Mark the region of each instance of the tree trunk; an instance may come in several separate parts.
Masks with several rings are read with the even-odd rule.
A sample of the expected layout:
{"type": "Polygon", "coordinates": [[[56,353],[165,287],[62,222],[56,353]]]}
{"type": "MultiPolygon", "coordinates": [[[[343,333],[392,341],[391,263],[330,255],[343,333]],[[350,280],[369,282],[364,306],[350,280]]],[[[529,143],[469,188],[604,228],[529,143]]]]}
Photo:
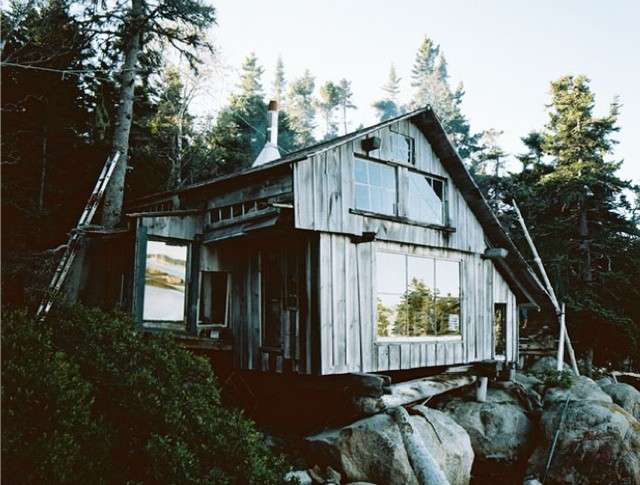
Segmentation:
{"type": "Polygon", "coordinates": [[[144,10],[144,0],[132,0],[130,34],[128,41],[125,45],[124,60],[122,70],[118,109],[112,147],[112,156],[119,152],[120,156],[106,191],[102,215],[102,224],[107,228],[113,228],[119,224],[122,212],[126,173],[128,162],[128,155],[129,137],[132,121],[136,69],[141,48],[142,25],[144,10]]]}
{"type": "Polygon", "coordinates": [[[41,175],[39,197],[38,201],[39,203],[39,211],[42,213],[44,209],[44,200],[46,183],[47,161],[48,130],[48,125],[45,120],[42,131],[41,158],[41,175]]]}
{"type": "Polygon", "coordinates": [[[583,202],[580,208],[579,232],[580,240],[580,250],[582,257],[582,278],[585,283],[592,283],[592,270],[588,227],[587,210],[583,202]]]}
{"type": "Polygon", "coordinates": [[[585,373],[587,377],[591,378],[593,374],[594,347],[590,347],[586,350],[585,355],[585,373]]]}

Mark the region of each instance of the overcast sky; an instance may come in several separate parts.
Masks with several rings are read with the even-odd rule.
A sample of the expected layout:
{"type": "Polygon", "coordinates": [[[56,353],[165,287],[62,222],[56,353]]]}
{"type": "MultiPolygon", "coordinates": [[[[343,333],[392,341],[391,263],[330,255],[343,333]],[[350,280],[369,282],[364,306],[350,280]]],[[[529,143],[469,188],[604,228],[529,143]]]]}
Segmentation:
{"type": "Polygon", "coordinates": [[[296,78],[308,67],[319,83],[344,78],[351,79],[357,110],[350,115],[354,126],[376,122],[371,102],[378,97],[392,62],[401,76],[404,99],[411,95],[409,77],[416,51],[426,34],[439,43],[447,59],[453,84],[463,80],[466,91],[463,108],[476,132],[490,127],[505,131],[500,141],[508,153],[524,151],[519,138],[534,129],[539,129],[546,121],[544,106],[549,100],[549,82],[564,74],[585,74],[590,78],[597,97],[597,112],[603,113],[616,94],[623,105],[615,158],[625,160],[621,175],[640,183],[640,31],[640,1],[602,1],[590,0],[518,2],[493,0],[480,2],[408,0],[326,0],[320,1],[298,0],[212,0],[217,10],[218,25],[214,30],[214,39],[224,62],[235,68],[227,75],[227,89],[233,86],[238,67],[248,53],[255,52],[265,69],[264,85],[269,94],[276,57],[282,55],[287,79],[296,78]]]}

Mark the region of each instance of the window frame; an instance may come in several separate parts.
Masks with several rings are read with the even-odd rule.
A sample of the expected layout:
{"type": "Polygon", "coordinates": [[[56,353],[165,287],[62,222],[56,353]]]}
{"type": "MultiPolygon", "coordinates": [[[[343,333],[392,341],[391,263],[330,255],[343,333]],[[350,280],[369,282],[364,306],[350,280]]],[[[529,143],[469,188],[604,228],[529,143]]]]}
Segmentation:
{"type": "Polygon", "coordinates": [[[231,271],[217,270],[201,270],[199,272],[199,289],[198,302],[197,325],[200,328],[227,328],[229,325],[231,305],[232,275],[231,271]],[[205,273],[222,273],[226,275],[226,292],[224,316],[224,323],[219,323],[203,320],[202,312],[204,284],[203,284],[205,273]]]}
{"type": "Polygon", "coordinates": [[[396,160],[400,163],[411,166],[415,166],[416,161],[415,148],[415,138],[410,135],[401,132],[396,129],[392,126],[388,131],[393,135],[397,135],[401,136],[405,138],[405,140],[409,140],[409,150],[408,154],[409,156],[409,160],[396,160]]]}
{"type": "Polygon", "coordinates": [[[399,167],[395,164],[387,163],[386,161],[369,157],[359,155],[353,159],[352,176],[353,183],[352,198],[352,204],[353,210],[373,214],[379,215],[382,217],[400,217],[400,187],[401,185],[400,180],[399,167]],[[365,184],[357,181],[356,177],[357,163],[356,159],[366,163],[375,163],[387,166],[393,169],[395,184],[394,190],[395,192],[395,196],[393,204],[393,214],[375,211],[370,208],[365,209],[357,207],[357,202],[356,189],[357,185],[365,185],[370,188],[373,186],[369,183],[365,184]]]}
{"type": "Polygon", "coordinates": [[[436,175],[411,167],[407,167],[407,189],[406,200],[407,210],[410,203],[409,196],[410,189],[409,188],[409,179],[410,175],[409,172],[414,173],[425,178],[438,181],[442,183],[442,224],[432,223],[421,221],[418,219],[412,218],[411,220],[424,224],[427,224],[444,227],[449,227],[450,220],[449,215],[449,209],[448,196],[449,192],[448,185],[448,178],[436,175]]]}
{"type": "Polygon", "coordinates": [[[375,257],[373,270],[376,276],[373,280],[373,288],[372,309],[373,317],[372,321],[374,340],[374,344],[405,343],[444,342],[459,342],[464,340],[464,328],[465,302],[463,289],[464,261],[462,257],[444,256],[438,256],[431,254],[417,254],[409,253],[405,251],[385,248],[374,248],[375,257]],[[458,263],[459,271],[459,296],[460,304],[459,323],[460,329],[458,335],[438,335],[416,336],[379,336],[377,330],[377,307],[378,283],[377,279],[378,259],[378,253],[385,253],[405,256],[405,266],[409,257],[454,262],[458,263]]]}
{"type": "Polygon", "coordinates": [[[353,152],[351,176],[352,174],[351,189],[351,205],[349,213],[361,216],[371,217],[406,224],[453,233],[457,230],[451,224],[449,197],[450,195],[449,178],[431,173],[411,165],[391,160],[386,160],[356,152],[353,152]],[[356,183],[355,175],[357,159],[370,162],[385,164],[395,169],[396,181],[396,209],[394,215],[357,208],[356,203],[356,183]],[[417,220],[407,217],[408,191],[409,176],[408,171],[443,182],[443,224],[430,223],[417,220]]]}
{"type": "Polygon", "coordinates": [[[182,331],[186,331],[188,322],[188,307],[190,287],[191,286],[190,277],[190,273],[192,254],[192,241],[178,238],[152,235],[146,237],[144,259],[145,263],[142,275],[142,288],[141,323],[143,327],[164,329],[182,331]],[[173,245],[186,246],[185,279],[185,285],[182,320],[150,319],[144,319],[146,296],[145,298],[146,276],[146,263],[149,250],[149,242],[162,242],[166,244],[173,245]]]}

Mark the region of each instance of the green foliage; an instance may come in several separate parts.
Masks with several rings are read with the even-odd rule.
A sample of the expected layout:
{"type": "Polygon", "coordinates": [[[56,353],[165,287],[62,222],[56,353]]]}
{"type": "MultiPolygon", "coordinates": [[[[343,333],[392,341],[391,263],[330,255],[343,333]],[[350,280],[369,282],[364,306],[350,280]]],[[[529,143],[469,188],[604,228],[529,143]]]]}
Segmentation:
{"type": "Polygon", "coordinates": [[[462,102],[464,95],[464,89],[462,83],[453,91],[450,85],[446,59],[439,46],[426,35],[416,55],[412,72],[412,80],[411,85],[415,90],[411,106],[415,109],[430,105],[439,118],[461,157],[464,161],[471,162],[472,158],[480,148],[478,144],[481,134],[472,134],[469,123],[462,111],[462,102]]]}
{"type": "Polygon", "coordinates": [[[400,106],[399,96],[400,94],[400,79],[397,75],[394,65],[391,65],[387,81],[382,88],[384,94],[383,98],[374,102],[372,106],[376,109],[379,121],[384,121],[400,115],[404,108],[400,106]]]}
{"type": "Polygon", "coordinates": [[[529,151],[519,157],[522,164],[521,172],[501,176],[497,174],[478,178],[486,197],[502,218],[521,248],[526,248],[522,233],[515,224],[511,208],[504,204],[515,198],[519,204],[557,293],[568,305],[567,323],[579,350],[594,349],[596,360],[603,364],[637,354],[640,350],[640,291],[636,281],[640,268],[640,235],[637,212],[638,188],[616,175],[621,163],[610,159],[615,143],[613,136],[618,130],[617,121],[619,107],[615,100],[604,117],[593,114],[595,97],[585,76],[565,76],[551,84],[551,102],[548,107],[549,120],[543,130],[531,133],[522,139],[529,151]]]}
{"type": "Polygon", "coordinates": [[[180,348],[168,337],[145,337],[133,330],[133,324],[126,316],[79,308],[74,308],[52,315],[45,325],[38,326],[22,313],[11,313],[3,318],[2,447],[3,473],[12,477],[14,483],[215,483],[246,484],[281,483],[286,468],[283,461],[270,452],[252,423],[239,413],[222,408],[215,379],[208,362],[180,348]]]}
{"type": "Polygon", "coordinates": [[[2,470],[4,478],[12,477],[13,483],[64,483],[89,481],[100,466],[98,461],[105,451],[98,449],[94,460],[88,460],[84,453],[95,445],[100,446],[100,425],[91,412],[94,402],[91,384],[83,378],[77,365],[65,354],[56,350],[52,344],[48,332],[36,326],[25,313],[15,313],[3,316],[2,331],[2,470]]]}
{"type": "Polygon", "coordinates": [[[543,382],[546,387],[559,387],[563,389],[569,389],[573,384],[573,375],[572,371],[567,370],[563,370],[559,372],[555,370],[548,369],[543,372],[537,373],[536,376],[543,382]]]}
{"type": "Polygon", "coordinates": [[[307,69],[302,76],[291,82],[287,91],[287,112],[290,118],[293,131],[295,132],[294,143],[299,146],[307,146],[314,143],[313,131],[315,128],[315,108],[313,98],[313,94],[315,87],[315,79],[307,69]]]}

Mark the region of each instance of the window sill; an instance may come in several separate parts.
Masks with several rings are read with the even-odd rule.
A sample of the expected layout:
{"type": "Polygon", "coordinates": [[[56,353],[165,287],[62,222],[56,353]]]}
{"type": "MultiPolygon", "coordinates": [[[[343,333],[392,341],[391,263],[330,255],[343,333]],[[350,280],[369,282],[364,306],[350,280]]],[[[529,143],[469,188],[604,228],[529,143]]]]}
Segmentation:
{"type": "Polygon", "coordinates": [[[416,226],[421,227],[438,230],[449,233],[457,232],[455,228],[451,226],[447,226],[438,224],[426,223],[400,216],[384,214],[363,210],[350,208],[349,212],[353,214],[369,217],[416,226]]]}
{"type": "Polygon", "coordinates": [[[451,342],[462,342],[462,335],[445,335],[441,336],[433,336],[411,337],[377,337],[375,343],[376,345],[396,344],[419,343],[428,343],[451,342]]]}

